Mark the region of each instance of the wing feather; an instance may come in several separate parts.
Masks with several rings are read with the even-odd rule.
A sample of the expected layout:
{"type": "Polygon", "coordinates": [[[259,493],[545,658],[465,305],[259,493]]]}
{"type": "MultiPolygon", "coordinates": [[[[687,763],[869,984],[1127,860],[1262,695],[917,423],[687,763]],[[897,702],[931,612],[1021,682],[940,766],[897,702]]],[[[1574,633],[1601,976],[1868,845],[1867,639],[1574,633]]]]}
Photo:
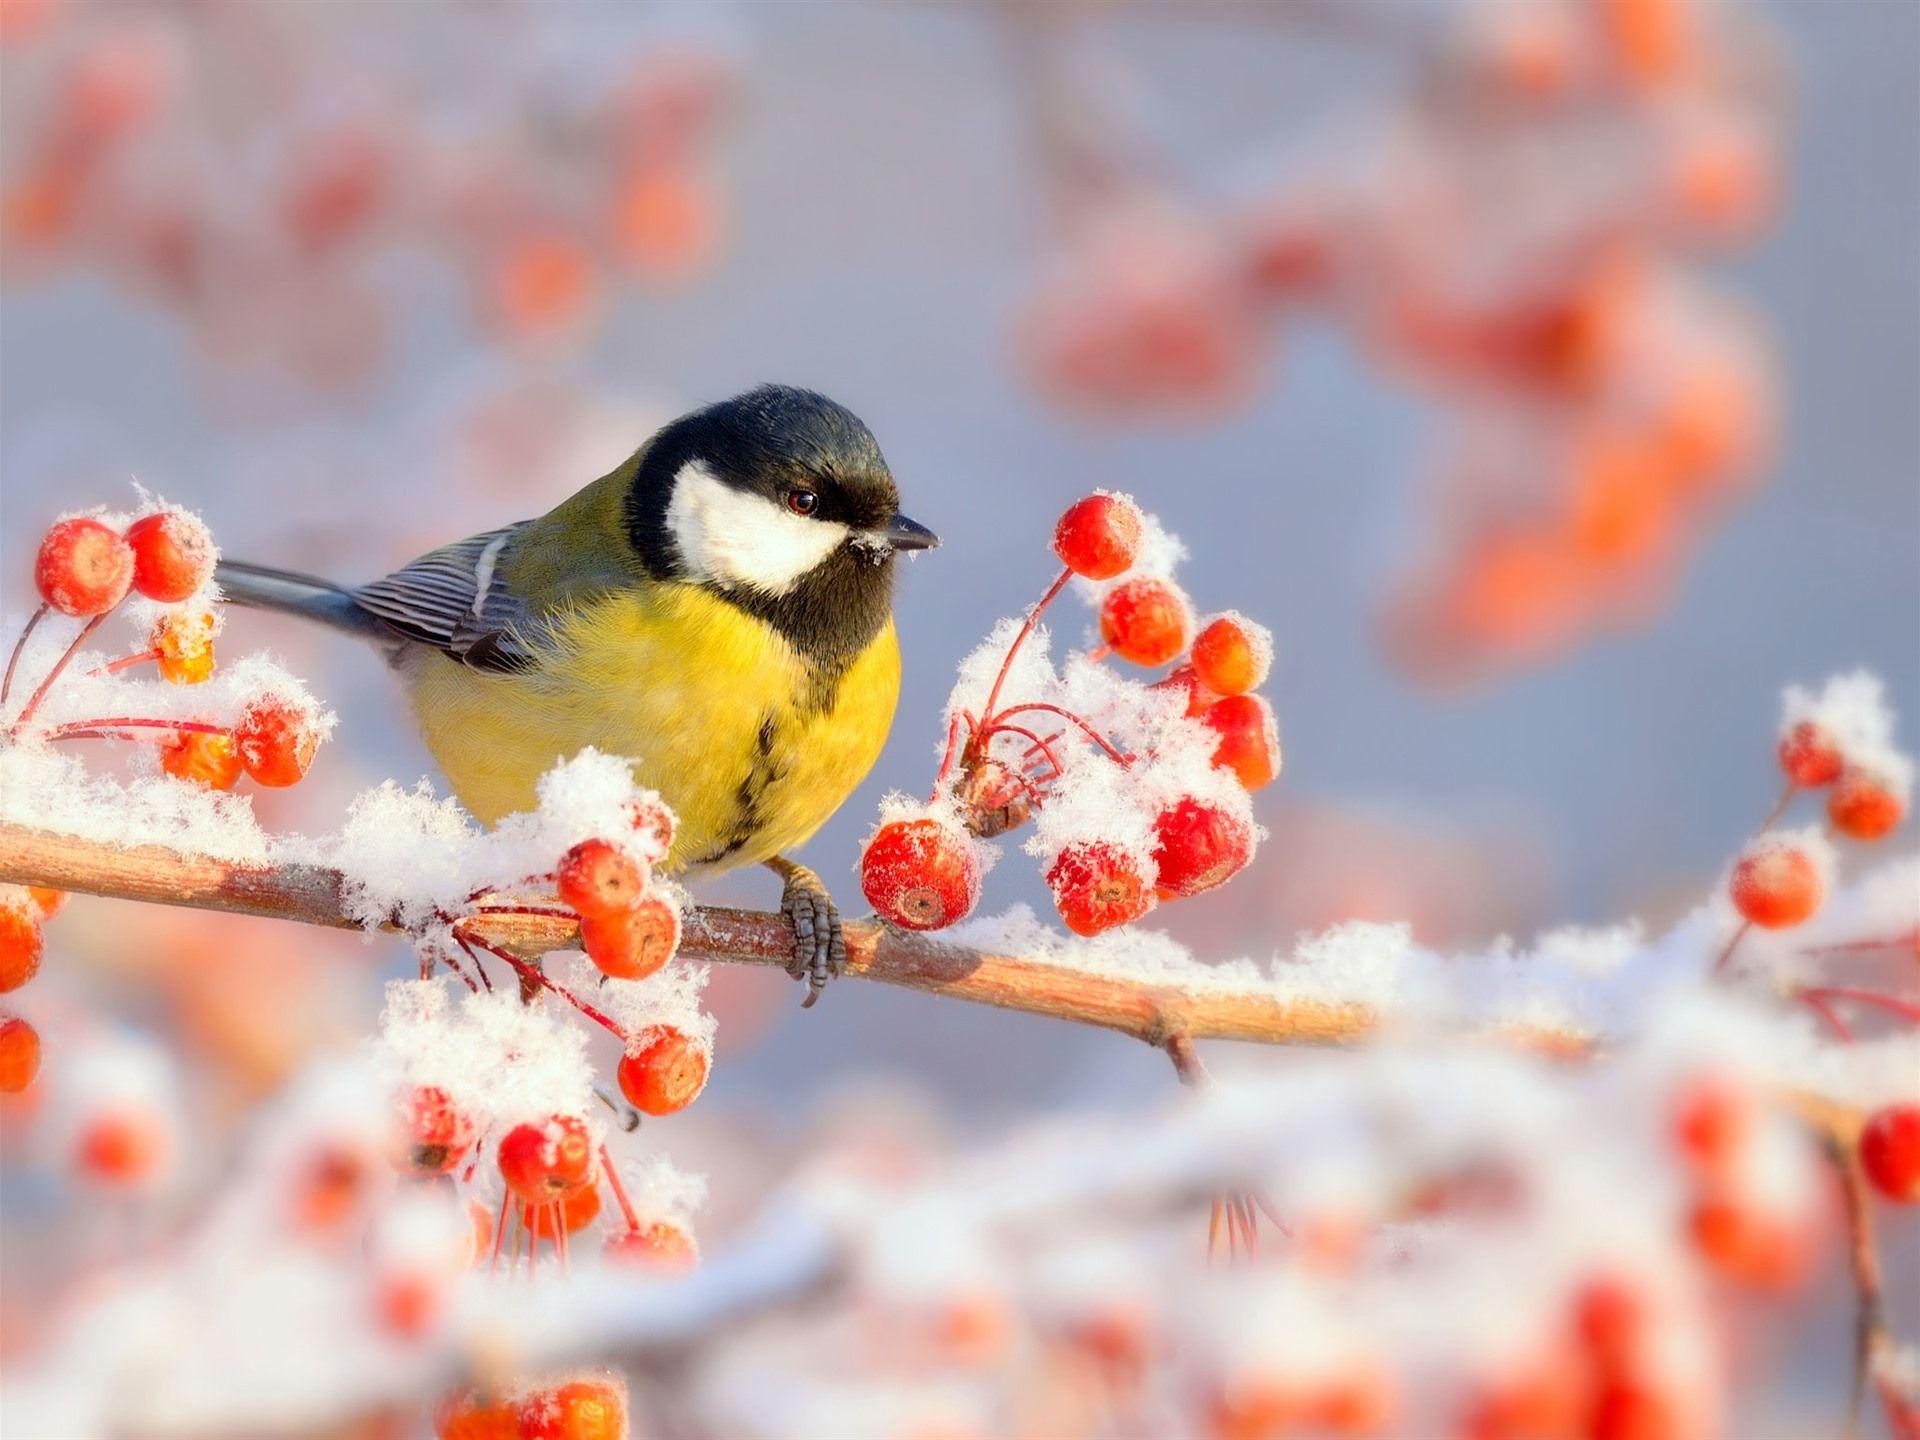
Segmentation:
{"type": "Polygon", "coordinates": [[[528,522],[520,522],[434,550],[395,572],[352,592],[358,604],[400,635],[440,650],[478,670],[515,671],[529,667],[535,659],[527,643],[539,628],[538,617],[505,586],[494,582],[503,551],[524,531],[528,522]]]}

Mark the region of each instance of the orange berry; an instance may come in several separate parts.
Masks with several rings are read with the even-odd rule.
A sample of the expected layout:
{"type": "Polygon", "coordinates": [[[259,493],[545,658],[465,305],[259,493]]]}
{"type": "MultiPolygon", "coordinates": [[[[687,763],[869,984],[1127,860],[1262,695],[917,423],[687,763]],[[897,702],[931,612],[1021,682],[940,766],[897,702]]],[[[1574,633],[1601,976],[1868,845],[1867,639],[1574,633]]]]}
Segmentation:
{"type": "Polygon", "coordinates": [[[221,791],[232,789],[242,774],[242,761],[232,737],[227,734],[211,734],[200,732],[175,732],[160,745],[160,762],[163,771],[172,777],[221,791]]]}
{"type": "Polygon", "coordinates": [[[1749,849],[1734,866],[1728,890],[1735,907],[1745,919],[1765,929],[1791,928],[1805,921],[1818,910],[1825,897],[1826,881],[1821,869],[1805,850],[1783,842],[1763,840],[1749,849]]]}
{"type": "Polygon", "coordinates": [[[1798,1227],[1726,1191],[1710,1193],[1693,1206],[1687,1225],[1695,1250],[1727,1278],[1755,1289],[1778,1291],[1791,1288],[1804,1272],[1810,1254],[1806,1236],[1798,1227]]]}
{"type": "Polygon", "coordinates": [[[1757,1105],[1750,1092],[1718,1076],[1709,1075],[1694,1080],[1682,1090],[1674,1110],[1673,1135],[1677,1148],[1688,1161],[1708,1171],[1725,1171],[1753,1131],[1758,1119],[1757,1105]]]}
{"type": "Polygon", "coordinates": [[[709,1062],[705,1047],[673,1026],[651,1026],[634,1036],[617,1067],[617,1081],[624,1097],[638,1109],[649,1115],[662,1116],[682,1110],[696,1098],[706,1084],[709,1062]]]}
{"type": "Polygon", "coordinates": [[[577,1233],[591,1224],[600,1212],[601,1200],[597,1185],[587,1184],[561,1198],[558,1202],[548,1202],[538,1207],[523,1203],[520,1216],[522,1225],[531,1232],[538,1226],[539,1239],[555,1240],[550,1206],[555,1203],[559,1205],[562,1222],[568,1235],[577,1233]]]}
{"type": "Polygon", "coordinates": [[[37,974],[43,954],[43,931],[37,908],[23,892],[17,890],[11,895],[0,894],[0,994],[21,988],[37,974]]]}
{"type": "Polygon", "coordinates": [[[133,582],[135,566],[134,553],[124,538],[100,521],[86,517],[73,517],[56,523],[46,532],[36,557],[35,580],[42,599],[55,610],[76,617],[93,617],[109,611],[125,597],[133,582]]]}
{"type": "Polygon", "coordinates": [[[576,1118],[555,1114],[540,1123],[517,1124],[501,1139],[496,1156],[507,1189],[524,1202],[537,1205],[565,1197],[588,1184],[593,1175],[594,1152],[592,1138],[584,1125],[576,1118]]]}
{"type": "Polygon", "coordinates": [[[1176,691],[1186,696],[1186,714],[1190,719],[1200,716],[1221,697],[1201,682],[1191,664],[1184,664],[1177,667],[1164,678],[1156,682],[1148,688],[1157,691],[1176,691]]]}
{"type": "Polygon", "coordinates": [[[1076,935],[1092,936],[1136,920],[1156,906],[1157,896],[1151,878],[1142,874],[1140,865],[1122,849],[1097,841],[1071,843],[1062,850],[1045,876],[1061,918],[1076,935]]]}
{"type": "Polygon", "coordinates": [[[586,317],[594,302],[596,279],[592,259],[580,243],[563,234],[550,234],[531,238],[514,247],[497,261],[488,281],[491,307],[513,332],[530,336],[545,335],[568,329],[586,317]]]}
{"type": "Polygon", "coordinates": [[[1134,564],[1143,535],[1143,518],[1137,505],[1127,496],[1097,494],[1080,499],[1067,509],[1058,521],[1053,539],[1053,549],[1067,567],[1087,579],[1102,580],[1118,576],[1134,564]]]}
{"type": "Polygon", "coordinates": [[[80,1134],[73,1153],[77,1166],[94,1180],[111,1185],[136,1185],[150,1178],[160,1168],[166,1149],[165,1133],[156,1118],[140,1113],[108,1113],[95,1117],[80,1134]]]}
{"type": "Polygon", "coordinates": [[[518,1411],[520,1440],[625,1440],[627,1429],[624,1397],[619,1387],[603,1381],[572,1381],[552,1391],[539,1392],[522,1401],[518,1411]]]}
{"type": "Polygon", "coordinates": [[[1265,628],[1237,615],[1218,615],[1203,626],[1193,641],[1190,664],[1199,683],[1218,696],[1236,696],[1252,691],[1265,681],[1271,662],[1271,637],[1265,628]]]}
{"type": "Polygon", "coordinates": [[[32,1084],[39,1070],[41,1058],[41,1042],[37,1030],[25,1019],[15,1016],[8,1016],[0,1020],[0,1094],[18,1094],[32,1084]]]}
{"type": "Polygon", "coordinates": [[[1894,830],[1904,818],[1905,802],[1893,789],[1875,777],[1863,771],[1850,770],[1843,774],[1828,796],[1828,816],[1835,829],[1851,838],[1862,841],[1878,840],[1894,830]]]}
{"type": "Polygon", "coordinates": [[[462,1390],[450,1393],[436,1409],[434,1423],[437,1440],[521,1440],[520,1420],[516,1407],[506,1402],[487,1399],[471,1391],[462,1390]]]}
{"type": "Polygon", "coordinates": [[[1780,741],[1778,751],[1779,764],[1786,775],[1797,787],[1819,788],[1841,777],[1844,762],[1841,753],[1823,727],[1812,720],[1798,722],[1780,741]]]}
{"type": "Polygon", "coordinates": [[[50,919],[62,909],[69,897],[67,892],[47,887],[27,886],[26,890],[29,898],[43,919],[50,919]]]}
{"type": "Polygon", "coordinates": [[[211,610],[194,613],[174,610],[162,618],[150,633],[149,642],[156,655],[158,669],[164,679],[174,684],[194,684],[204,682],[214,670],[213,638],[218,628],[218,622],[211,610]]]}
{"type": "Polygon", "coordinates": [[[605,916],[584,918],[581,923],[582,945],[586,954],[604,974],[617,979],[640,980],[661,970],[677,952],[681,931],[679,912],[661,896],[651,895],[641,900],[633,909],[605,916]]]}
{"type": "Polygon", "coordinates": [[[1247,791],[1255,791],[1270,783],[1280,771],[1281,757],[1276,721],[1266,701],[1257,695],[1244,694],[1225,697],[1206,710],[1200,718],[1218,737],[1211,764],[1231,771],[1247,791]]]}
{"type": "Polygon", "coordinates": [[[1254,830],[1248,822],[1222,806],[1187,796],[1161,812],[1155,820],[1157,884],[1161,898],[1189,897],[1220,886],[1250,862],[1255,844],[1254,830]]]}
{"type": "Polygon", "coordinates": [[[1125,582],[1108,593],[1101,607],[1099,621],[1103,642],[1123,658],[1142,667],[1154,667],[1175,659],[1187,646],[1192,624],[1191,611],[1183,593],[1172,582],[1148,576],[1125,582]]]}
{"type": "Polygon", "coordinates": [[[212,577],[216,554],[211,535],[201,519],[181,509],[155,511],[137,520],[127,530],[125,540],[134,553],[133,586],[145,597],[167,603],[176,603],[192,596],[212,577]]]}
{"type": "Polygon", "coordinates": [[[258,784],[274,788],[294,785],[304,776],[313,759],[320,740],[311,716],[296,703],[268,694],[254,699],[247,704],[232,735],[244,771],[258,784]]]}
{"type": "Polygon", "coordinates": [[[862,892],[883,918],[905,930],[925,931],[940,929],[964,918],[978,902],[981,878],[978,861],[966,836],[949,823],[931,816],[882,824],[863,851],[860,862],[862,892]]]}
{"type": "Polygon", "coordinates": [[[681,1227],[668,1220],[653,1220],[608,1237],[603,1248],[604,1258],[611,1263],[675,1275],[690,1273],[698,1264],[698,1250],[691,1235],[681,1227]]]}
{"type": "Polygon", "coordinates": [[[631,911],[637,905],[646,887],[647,877],[641,866],[625,851],[602,839],[587,839],[571,847],[562,858],[555,874],[559,898],[584,918],[603,918],[631,911]]]}

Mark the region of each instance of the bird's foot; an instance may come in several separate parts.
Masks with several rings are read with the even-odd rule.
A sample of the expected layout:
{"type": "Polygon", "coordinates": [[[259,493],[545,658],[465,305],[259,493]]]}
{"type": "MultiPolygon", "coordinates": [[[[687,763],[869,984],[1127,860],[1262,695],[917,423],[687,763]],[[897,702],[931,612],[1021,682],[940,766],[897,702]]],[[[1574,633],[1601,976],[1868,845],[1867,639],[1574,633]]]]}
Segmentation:
{"type": "Polygon", "coordinates": [[[824,882],[810,869],[781,858],[767,863],[784,881],[781,909],[794,931],[794,951],[786,971],[793,979],[806,979],[808,988],[803,1008],[815,1005],[828,980],[842,975],[847,957],[841,916],[824,882]]]}

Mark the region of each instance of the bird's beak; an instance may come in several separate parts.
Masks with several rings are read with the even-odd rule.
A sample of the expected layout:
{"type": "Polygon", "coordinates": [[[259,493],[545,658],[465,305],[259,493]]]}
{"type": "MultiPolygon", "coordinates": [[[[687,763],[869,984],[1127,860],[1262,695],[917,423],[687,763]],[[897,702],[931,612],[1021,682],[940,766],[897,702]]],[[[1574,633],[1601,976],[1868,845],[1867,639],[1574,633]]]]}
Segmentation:
{"type": "Polygon", "coordinates": [[[902,515],[896,515],[888,524],[874,533],[875,537],[884,542],[893,550],[921,550],[939,547],[940,538],[928,528],[902,515]]]}

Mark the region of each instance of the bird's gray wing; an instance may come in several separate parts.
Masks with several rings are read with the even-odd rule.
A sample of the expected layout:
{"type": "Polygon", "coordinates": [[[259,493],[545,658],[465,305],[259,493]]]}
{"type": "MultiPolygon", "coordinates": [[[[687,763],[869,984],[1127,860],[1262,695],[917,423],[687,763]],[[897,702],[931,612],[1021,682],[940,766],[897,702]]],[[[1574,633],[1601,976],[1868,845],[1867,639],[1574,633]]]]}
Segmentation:
{"type": "Polygon", "coordinates": [[[430,551],[398,571],[351,592],[358,605],[401,636],[440,650],[474,669],[509,673],[530,667],[535,660],[528,642],[540,631],[539,617],[498,581],[499,565],[507,548],[529,523],[521,522],[430,551]]]}

